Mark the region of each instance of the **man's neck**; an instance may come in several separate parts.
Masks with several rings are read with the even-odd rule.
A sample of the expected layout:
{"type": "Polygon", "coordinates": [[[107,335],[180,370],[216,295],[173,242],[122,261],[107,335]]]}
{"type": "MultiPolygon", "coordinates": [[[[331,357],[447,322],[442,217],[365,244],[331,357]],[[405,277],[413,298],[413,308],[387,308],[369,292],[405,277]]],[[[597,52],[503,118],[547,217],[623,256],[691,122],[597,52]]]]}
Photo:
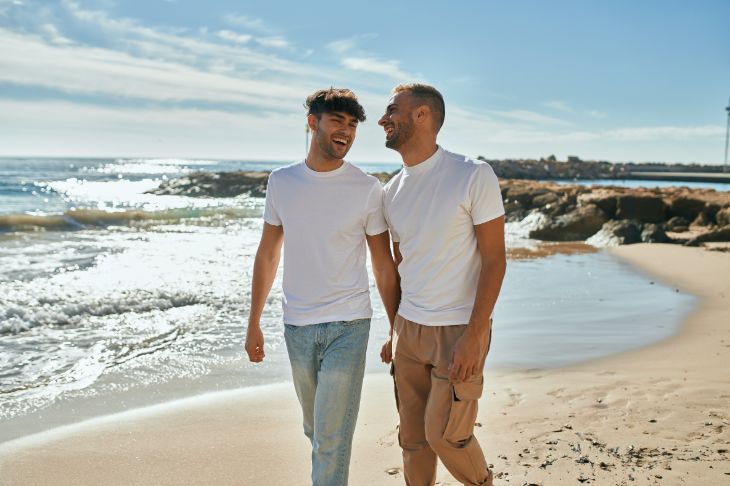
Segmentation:
{"type": "Polygon", "coordinates": [[[335,170],[342,166],[345,160],[323,157],[312,150],[311,149],[305,160],[305,164],[312,170],[318,172],[327,172],[335,170]]]}
{"type": "Polygon", "coordinates": [[[399,151],[401,155],[404,165],[408,167],[413,167],[427,160],[435,154],[439,147],[433,140],[426,143],[414,144],[410,147],[404,148],[399,151]]]}

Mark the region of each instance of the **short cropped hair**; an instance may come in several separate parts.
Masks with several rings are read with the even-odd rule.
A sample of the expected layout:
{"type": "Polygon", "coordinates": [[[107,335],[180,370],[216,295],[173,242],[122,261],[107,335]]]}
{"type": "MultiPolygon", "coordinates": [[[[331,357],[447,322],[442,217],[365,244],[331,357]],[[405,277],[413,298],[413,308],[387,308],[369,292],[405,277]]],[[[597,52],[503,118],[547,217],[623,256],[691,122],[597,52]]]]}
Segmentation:
{"type": "Polygon", "coordinates": [[[346,89],[330,87],[331,88],[319,90],[306,98],[305,106],[308,115],[314,115],[319,119],[322,113],[339,112],[349,114],[360,122],[364,122],[366,119],[364,108],[360,105],[356,96],[353,91],[346,89]]]}
{"type": "Polygon", "coordinates": [[[393,90],[393,95],[402,92],[407,92],[415,98],[419,104],[423,104],[427,105],[433,114],[437,127],[437,131],[442,127],[445,119],[445,105],[443,97],[437,89],[429,85],[417,83],[409,83],[396,86],[393,90]]]}

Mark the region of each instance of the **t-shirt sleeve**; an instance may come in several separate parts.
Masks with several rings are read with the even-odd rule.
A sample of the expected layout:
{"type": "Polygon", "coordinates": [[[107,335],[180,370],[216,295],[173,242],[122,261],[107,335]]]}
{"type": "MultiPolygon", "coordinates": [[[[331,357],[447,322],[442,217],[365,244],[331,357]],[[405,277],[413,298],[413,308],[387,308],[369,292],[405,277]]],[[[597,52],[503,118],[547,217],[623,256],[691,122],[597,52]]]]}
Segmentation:
{"type": "Polygon", "coordinates": [[[469,190],[470,206],[470,211],[472,219],[474,225],[485,223],[505,214],[501,193],[497,177],[490,165],[486,163],[481,163],[476,165],[476,170],[473,176],[469,190]]]}
{"type": "Polygon", "coordinates": [[[385,202],[387,192],[387,188],[391,186],[386,185],[383,192],[383,214],[390,233],[391,238],[393,242],[397,243],[401,242],[398,234],[393,226],[388,214],[388,211],[385,202]]]}
{"type": "Polygon", "coordinates": [[[269,177],[267,185],[263,218],[266,223],[277,226],[281,226],[282,222],[276,209],[275,200],[275,187],[273,173],[269,177]]]}
{"type": "Polygon", "coordinates": [[[379,181],[375,180],[368,196],[365,223],[365,230],[366,234],[371,236],[380,234],[386,231],[388,228],[383,212],[383,188],[379,181]]]}

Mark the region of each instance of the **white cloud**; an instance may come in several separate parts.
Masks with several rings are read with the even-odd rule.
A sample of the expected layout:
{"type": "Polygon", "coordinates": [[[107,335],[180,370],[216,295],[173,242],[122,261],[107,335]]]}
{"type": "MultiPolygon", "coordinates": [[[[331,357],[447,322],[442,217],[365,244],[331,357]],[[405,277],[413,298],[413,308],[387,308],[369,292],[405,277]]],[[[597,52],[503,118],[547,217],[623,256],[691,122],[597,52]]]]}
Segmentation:
{"type": "Polygon", "coordinates": [[[490,114],[521,122],[526,122],[531,124],[548,125],[569,125],[570,122],[560,119],[525,110],[510,110],[508,111],[489,111],[490,114]]]}
{"type": "MultiPolygon", "coordinates": [[[[20,101],[0,98],[0,113],[13,113],[13,117],[0,117],[0,155],[135,156],[237,158],[259,158],[263,160],[295,160],[303,155],[303,114],[300,110],[289,112],[229,112],[207,109],[102,107],[62,101],[20,101]]],[[[671,127],[637,127],[595,131],[567,131],[533,128],[497,121],[487,114],[451,107],[448,111],[446,124],[439,139],[442,145],[457,152],[499,158],[511,156],[542,156],[548,154],[578,154],[586,158],[626,160],[629,152],[632,160],[701,161],[709,139],[723,140],[723,126],[671,127]],[[640,149],[632,144],[642,140],[663,142],[640,149]]],[[[358,137],[349,160],[398,161],[398,154],[383,147],[383,130],[374,123],[381,101],[375,100],[377,105],[365,107],[375,115],[358,129],[358,137]]],[[[713,161],[710,153],[703,161],[713,161]]]]}
{"type": "MultiPolygon", "coordinates": [[[[549,100],[540,104],[547,108],[563,112],[569,114],[578,114],[579,112],[568,103],[562,100],[549,100]]],[[[607,113],[596,110],[587,110],[580,113],[596,119],[602,119],[606,117],[607,113]]]]}
{"type": "Polygon", "coordinates": [[[286,39],[279,37],[258,37],[254,39],[258,44],[265,47],[278,48],[285,48],[289,47],[289,43],[286,39]]]}
{"type": "Polygon", "coordinates": [[[364,41],[378,37],[376,33],[368,33],[366,34],[362,34],[343,39],[336,40],[326,44],[326,48],[338,54],[343,54],[348,51],[352,50],[364,41]]]}
{"type": "MultiPolygon", "coordinates": [[[[256,36],[234,29],[186,31],[146,26],[130,19],[111,18],[106,12],[85,10],[76,2],[65,0],[63,5],[86,32],[104,38],[105,48],[90,46],[80,39],[63,37],[73,32],[48,15],[39,15],[32,34],[0,27],[0,113],[14,115],[0,118],[0,150],[2,154],[183,156],[293,159],[301,155],[303,112],[301,105],[305,96],[319,87],[333,85],[353,87],[369,114],[369,121],[358,129],[358,140],[351,155],[362,160],[398,159],[396,154],[383,148],[383,134],[376,122],[386,104],[390,83],[419,79],[402,69],[401,62],[358,51],[359,43],[375,35],[370,34],[332,41],[325,47],[345,69],[318,59],[305,62],[290,60],[294,51],[287,40],[269,31],[261,20],[238,16],[239,26],[260,33],[256,36]],[[2,98],[2,83],[55,90],[59,100],[67,94],[93,97],[98,105],[58,101],[13,101],[2,98]],[[124,107],[98,106],[127,99],[124,107]],[[260,47],[283,49],[278,55],[260,47]]],[[[447,100],[447,121],[439,139],[447,148],[475,155],[494,153],[527,155],[556,153],[607,154],[636,152],[636,159],[690,160],[725,135],[723,126],[697,126],[623,127],[585,131],[563,119],[528,110],[478,110],[451,105],[447,100]],[[637,151],[651,145],[637,142],[653,142],[654,151],[648,157],[637,151]]],[[[603,118],[605,113],[574,108],[565,100],[548,100],[541,106],[566,114],[603,118]]]]}
{"type": "Polygon", "coordinates": [[[633,127],[607,130],[602,134],[613,140],[631,141],[683,140],[687,140],[701,138],[722,137],[725,133],[724,127],[717,125],[706,125],[702,126],[684,126],[633,127]]]}
{"type": "Polygon", "coordinates": [[[47,36],[50,41],[55,44],[62,45],[72,44],[73,42],[69,39],[61,35],[58,30],[56,26],[50,23],[46,23],[41,26],[42,30],[47,36]]]}
{"type": "Polygon", "coordinates": [[[265,34],[271,33],[273,31],[261,19],[233,13],[230,13],[224,16],[224,19],[228,24],[248,29],[265,34]]]}
{"type": "Polygon", "coordinates": [[[0,155],[27,154],[54,156],[61,154],[80,156],[162,156],[167,154],[183,157],[203,156],[207,157],[234,158],[260,157],[266,159],[288,159],[300,156],[302,143],[298,137],[282,137],[281,133],[303,133],[304,114],[266,113],[257,115],[245,112],[231,113],[212,110],[189,109],[109,108],[67,102],[25,101],[0,99],[0,113],[14,113],[13,119],[0,118],[0,155]]]}
{"type": "Polygon", "coordinates": [[[569,106],[567,102],[560,100],[550,100],[542,103],[542,106],[549,108],[567,113],[573,113],[576,111],[571,107],[569,106]]]}
{"type": "Polygon", "coordinates": [[[144,99],[154,101],[197,101],[246,104],[256,107],[273,107],[298,103],[308,89],[290,82],[276,83],[253,77],[244,78],[218,74],[175,62],[150,60],[107,49],[79,46],[58,46],[45,44],[40,39],[13,34],[0,29],[0,80],[26,86],[40,86],[77,94],[108,96],[114,98],[144,99]]]}
{"type": "Polygon", "coordinates": [[[64,0],[63,4],[71,15],[80,20],[88,23],[90,28],[99,28],[107,38],[115,39],[118,44],[114,49],[123,50],[130,46],[144,46],[146,50],[139,52],[132,52],[132,54],[142,54],[152,58],[178,61],[188,63],[198,61],[205,63],[213,59],[222,59],[245,68],[267,71],[276,71],[286,74],[317,76],[318,71],[305,65],[296,63],[240,45],[233,46],[192,37],[185,32],[171,33],[141,25],[132,19],[124,18],[111,18],[105,12],[86,10],[80,7],[78,3],[68,0],[64,0]]]}
{"type": "Polygon", "coordinates": [[[248,34],[240,34],[227,30],[221,30],[217,32],[216,31],[216,35],[222,39],[230,41],[241,44],[245,44],[249,42],[252,38],[252,36],[248,34]]]}
{"type": "Polygon", "coordinates": [[[341,64],[348,69],[358,71],[387,76],[397,80],[402,80],[411,79],[414,77],[400,69],[400,62],[395,60],[380,60],[375,58],[361,57],[348,57],[341,60],[341,64]]]}

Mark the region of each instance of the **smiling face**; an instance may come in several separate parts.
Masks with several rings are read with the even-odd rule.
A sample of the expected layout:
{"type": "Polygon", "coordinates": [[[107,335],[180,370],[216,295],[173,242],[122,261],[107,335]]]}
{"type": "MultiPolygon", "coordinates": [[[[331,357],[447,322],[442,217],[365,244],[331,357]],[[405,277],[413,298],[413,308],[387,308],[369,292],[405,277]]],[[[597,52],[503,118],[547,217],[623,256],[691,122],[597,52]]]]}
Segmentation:
{"type": "Polygon", "coordinates": [[[390,98],[385,113],[378,122],[385,130],[386,137],[385,146],[398,151],[402,148],[412,139],[416,129],[413,117],[414,105],[414,101],[409,93],[405,92],[399,92],[390,98]]]}
{"type": "Polygon", "coordinates": [[[327,112],[319,115],[309,115],[309,120],[310,128],[314,131],[313,139],[323,156],[329,159],[340,160],[346,156],[354,141],[358,124],[358,120],[351,115],[341,112],[327,112]]]}

